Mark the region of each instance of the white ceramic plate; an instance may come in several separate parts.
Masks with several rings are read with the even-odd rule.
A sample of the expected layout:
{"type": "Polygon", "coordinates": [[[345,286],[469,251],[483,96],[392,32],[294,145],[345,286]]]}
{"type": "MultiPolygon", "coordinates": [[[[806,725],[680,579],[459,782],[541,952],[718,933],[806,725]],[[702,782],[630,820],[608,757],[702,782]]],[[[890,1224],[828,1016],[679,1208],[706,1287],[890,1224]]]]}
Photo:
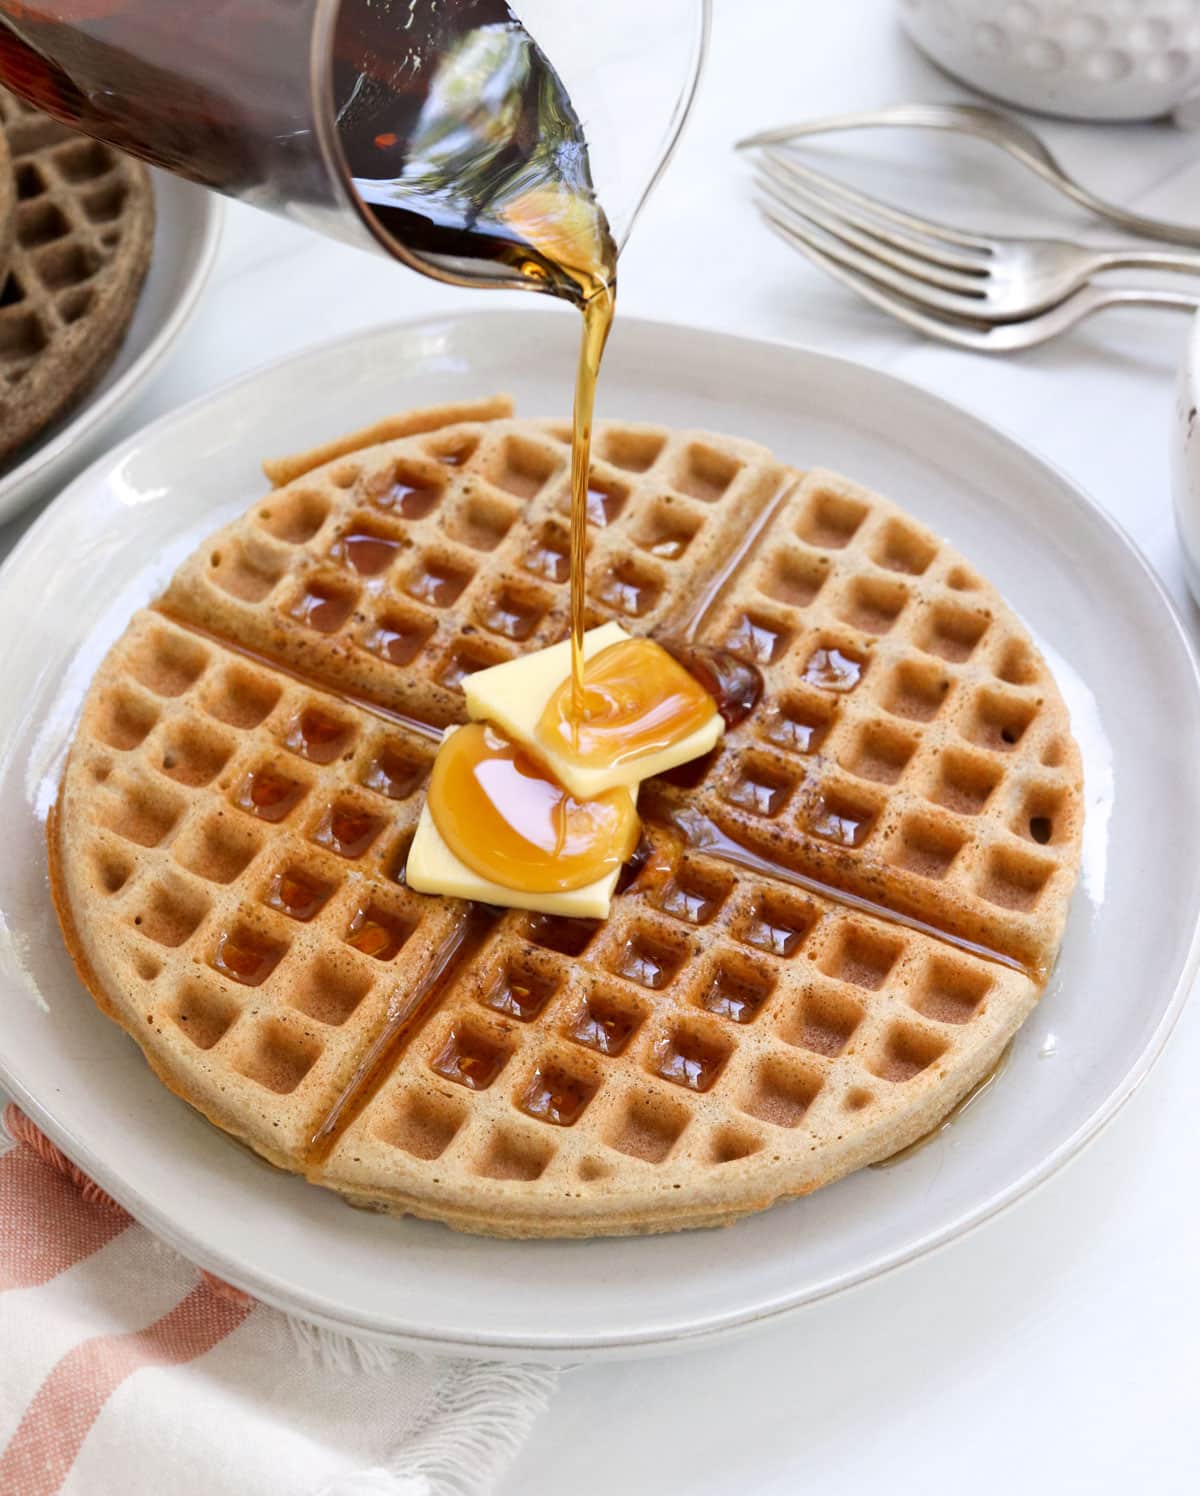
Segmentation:
{"type": "Polygon", "coordinates": [[[1200,891],[1200,696],[1193,659],[1167,600],[1131,544],[1065,478],[975,417],[882,373],[794,348],[644,322],[618,323],[602,384],[602,410],[625,417],[708,427],[760,439],[794,462],[830,464],[890,493],[977,560],[1028,620],[1058,672],[1085,755],[1089,809],[1082,877],[1059,970],[1000,1080],[937,1141],[893,1168],[871,1171],[722,1231],[592,1243],[507,1243],[461,1237],[439,1226],[364,1214],[244,1153],[161,1087],[131,1042],[98,1013],[70,970],[47,895],[42,829],[76,711],[96,662],[136,604],[150,597],[199,538],[262,491],[258,459],[305,446],[400,407],[512,389],[526,414],[565,414],[575,354],[576,321],[553,307],[411,323],[326,346],[242,380],[153,425],[82,474],[32,529],[1,574],[0,629],[9,657],[0,682],[0,819],[7,843],[0,864],[0,1079],[62,1148],[138,1217],[196,1261],[276,1305],[363,1334],[473,1353],[564,1357],[671,1347],[769,1318],[882,1272],[966,1231],[1041,1182],[1092,1137],[1146,1074],[1179,1011],[1193,970],[1200,891]]]}
{"type": "Polygon", "coordinates": [[[48,492],[95,456],[108,429],[149,378],[185,326],[209,274],[219,242],[224,205],[215,194],[154,169],[152,173],[156,211],[155,237],[150,265],[127,335],[114,361],[94,390],[69,415],[46,431],[12,468],[0,469],[0,522],[48,492]]]}
{"type": "Polygon", "coordinates": [[[1181,548],[1185,578],[1194,599],[1200,604],[1200,314],[1194,320],[1180,365],[1176,385],[1175,421],[1171,448],[1173,496],[1177,531],[1181,548]]]}

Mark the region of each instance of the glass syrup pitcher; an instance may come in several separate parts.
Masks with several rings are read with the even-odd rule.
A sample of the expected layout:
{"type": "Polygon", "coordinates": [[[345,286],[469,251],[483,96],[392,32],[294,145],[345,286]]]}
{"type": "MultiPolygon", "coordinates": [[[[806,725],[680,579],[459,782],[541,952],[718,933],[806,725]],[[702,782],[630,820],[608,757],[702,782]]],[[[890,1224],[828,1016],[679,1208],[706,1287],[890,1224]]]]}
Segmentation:
{"type": "Polygon", "coordinates": [[[542,290],[582,303],[590,290],[572,264],[571,245],[586,244],[588,259],[612,264],[646,195],[669,158],[694,93],[707,44],[710,0],[302,0],[0,0],[0,83],[56,118],[168,170],[351,243],[383,250],[425,274],[450,283],[542,290]]]}

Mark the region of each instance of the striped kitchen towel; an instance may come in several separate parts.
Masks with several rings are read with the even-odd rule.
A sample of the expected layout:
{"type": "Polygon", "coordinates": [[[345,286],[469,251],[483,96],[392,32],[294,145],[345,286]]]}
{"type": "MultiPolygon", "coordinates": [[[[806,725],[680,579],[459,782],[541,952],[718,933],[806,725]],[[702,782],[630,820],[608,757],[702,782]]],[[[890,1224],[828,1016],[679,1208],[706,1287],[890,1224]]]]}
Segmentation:
{"type": "Polygon", "coordinates": [[[490,1491],[555,1389],[552,1368],[420,1357],[335,1336],[268,1308],[195,1268],[149,1233],[84,1175],[13,1106],[7,1108],[0,1155],[0,1494],[10,1496],[267,1496],[468,1496],[490,1491]]]}

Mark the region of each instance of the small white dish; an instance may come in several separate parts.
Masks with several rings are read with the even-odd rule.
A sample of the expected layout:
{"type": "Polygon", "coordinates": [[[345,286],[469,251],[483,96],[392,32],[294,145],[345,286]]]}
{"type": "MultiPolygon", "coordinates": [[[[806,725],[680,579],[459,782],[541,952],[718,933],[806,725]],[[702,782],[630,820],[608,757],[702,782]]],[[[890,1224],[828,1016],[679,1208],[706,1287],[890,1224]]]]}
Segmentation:
{"type": "Polygon", "coordinates": [[[143,388],[190,318],[211,270],[219,243],[225,205],[214,193],[154,169],[152,173],[156,213],[155,236],[150,265],[128,332],[112,364],[84,401],[40,436],[11,467],[0,469],[0,521],[6,519],[66,480],[96,454],[114,421],[143,388]]]}
{"type": "Polygon", "coordinates": [[[601,386],[601,414],[730,431],[766,442],[793,462],[835,466],[899,500],[975,558],[1035,630],[1064,689],[1085,760],[1088,816],[1082,875],[1059,967],[1000,1080],[932,1144],[889,1169],[868,1171],[727,1229],[643,1239],[528,1243],[465,1238],[437,1225],[364,1214],[239,1150],[156,1081],[133,1044],[100,1014],[73,975],[47,893],[43,835],[74,717],[98,660],[136,605],[152,596],[202,536],[261,493],[260,458],[302,448],[402,407],[512,390],[527,415],[567,412],[578,320],[563,311],[526,309],[419,321],[352,337],[267,368],[156,422],[87,470],[33,526],[0,574],[0,632],[8,651],[0,683],[0,816],[7,854],[0,861],[0,1081],[73,1159],[149,1226],[198,1263],[277,1306],[354,1334],[461,1353],[566,1359],[669,1350],[777,1316],[886,1271],[964,1233],[1046,1179],[1092,1138],[1145,1076],[1180,1011],[1196,964],[1200,879],[1200,691],[1191,649],[1159,584],[1126,537],[1064,477],[977,417],[881,372],[793,347],[629,319],[618,322],[601,386]]]}

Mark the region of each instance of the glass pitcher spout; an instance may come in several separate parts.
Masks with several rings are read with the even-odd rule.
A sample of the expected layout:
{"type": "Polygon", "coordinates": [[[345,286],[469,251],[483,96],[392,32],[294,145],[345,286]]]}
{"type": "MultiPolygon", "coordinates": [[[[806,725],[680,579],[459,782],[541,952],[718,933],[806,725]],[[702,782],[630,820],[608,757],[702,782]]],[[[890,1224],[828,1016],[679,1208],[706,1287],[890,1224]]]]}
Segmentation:
{"type": "Polygon", "coordinates": [[[521,287],[584,301],[594,290],[585,267],[611,263],[647,189],[674,146],[707,43],[709,0],[606,0],[604,7],[545,0],[222,0],[0,0],[0,82],[50,114],[166,169],[351,243],[382,250],[427,275],[457,284],[521,287]],[[621,109],[632,93],[643,101],[637,113],[621,109]]]}
{"type": "MultiPolygon", "coordinates": [[[[349,169],[355,194],[387,235],[454,278],[516,275],[524,282],[544,283],[568,299],[583,300],[594,293],[595,266],[616,264],[616,245],[594,189],[583,125],[557,72],[504,0],[483,0],[454,13],[455,26],[420,30],[388,79],[358,66],[346,70],[340,61],[351,48],[335,44],[334,111],[339,147],[349,169]]],[[[339,30],[358,23],[351,7],[342,6],[339,30]]]]}

